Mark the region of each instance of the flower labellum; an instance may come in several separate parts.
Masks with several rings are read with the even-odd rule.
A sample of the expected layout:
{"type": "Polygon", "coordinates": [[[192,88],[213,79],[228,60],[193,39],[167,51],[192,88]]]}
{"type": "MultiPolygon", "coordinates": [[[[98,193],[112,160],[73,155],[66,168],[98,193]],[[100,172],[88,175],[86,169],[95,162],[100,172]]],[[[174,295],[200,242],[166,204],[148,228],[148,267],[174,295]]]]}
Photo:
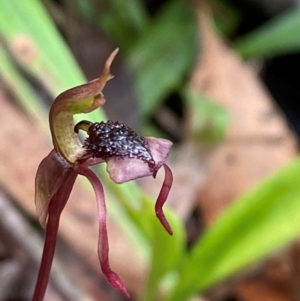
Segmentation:
{"type": "Polygon", "coordinates": [[[56,244],[60,216],[68,199],[78,175],[85,176],[90,182],[94,190],[98,206],[99,233],[98,240],[98,255],[101,268],[108,282],[114,287],[118,289],[126,296],[130,296],[118,275],[110,269],[108,254],[109,250],[106,220],[106,210],[104,190],[98,176],[88,167],[96,164],[105,163],[111,179],[116,183],[122,183],[142,177],[149,176],[155,177],[159,169],[163,166],[165,171],[165,179],[155,205],[156,215],[167,232],[172,235],[172,230],[164,214],[162,208],[167,198],[173,182],[173,177],[170,169],[165,163],[172,144],[169,140],[151,137],[143,137],[122,123],[112,121],[92,123],[84,120],[74,126],[72,117],[76,114],[90,112],[103,105],[105,101],[102,91],[107,81],[113,77],[110,73],[110,66],[118,51],[117,48],[108,58],[100,77],[83,85],[68,90],[60,94],[55,100],[51,108],[49,118],[54,149],[41,162],[37,171],[35,185],[36,190],[35,201],[40,223],[46,230],[46,235],[42,260],[34,294],[32,301],[43,301],[48,281],[56,244]],[[88,133],[83,145],[78,137],[79,129],[88,133]]]}

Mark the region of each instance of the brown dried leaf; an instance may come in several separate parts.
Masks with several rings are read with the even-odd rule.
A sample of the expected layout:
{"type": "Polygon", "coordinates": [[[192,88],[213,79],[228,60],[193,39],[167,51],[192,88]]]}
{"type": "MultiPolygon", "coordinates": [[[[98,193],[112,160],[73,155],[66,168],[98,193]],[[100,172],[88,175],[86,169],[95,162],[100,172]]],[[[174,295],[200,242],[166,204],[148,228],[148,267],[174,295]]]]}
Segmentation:
{"type": "Polygon", "coordinates": [[[291,299],[279,289],[275,287],[273,287],[262,281],[258,280],[252,280],[254,281],[250,281],[244,282],[237,286],[235,290],[236,296],[239,300],[250,301],[290,301],[291,299]]]}
{"type": "Polygon", "coordinates": [[[209,8],[203,4],[197,8],[198,21],[200,30],[202,49],[200,58],[191,80],[191,86],[195,89],[206,95],[225,107],[228,111],[230,116],[230,123],[226,140],[212,153],[208,162],[208,172],[206,181],[200,193],[199,202],[204,212],[206,224],[210,224],[227,205],[240,195],[267,176],[277,170],[296,155],[296,145],[294,137],[289,130],[281,114],[277,109],[272,99],[260,82],[254,71],[237,57],[235,53],[226,46],[213,30],[209,8]]]}

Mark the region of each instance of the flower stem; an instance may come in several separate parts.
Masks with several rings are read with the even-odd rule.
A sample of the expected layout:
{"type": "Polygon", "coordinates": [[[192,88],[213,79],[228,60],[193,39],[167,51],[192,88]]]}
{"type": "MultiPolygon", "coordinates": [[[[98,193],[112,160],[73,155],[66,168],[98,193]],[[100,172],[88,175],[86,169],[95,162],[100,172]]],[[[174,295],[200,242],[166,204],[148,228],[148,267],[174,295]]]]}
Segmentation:
{"type": "MultiPolygon", "coordinates": [[[[35,290],[34,295],[32,301],[42,301],[44,297],[48,282],[51,268],[55,250],[57,238],[58,229],[59,225],[59,220],[60,216],[56,216],[49,214],[49,219],[47,223],[46,234],[44,246],[42,259],[39,272],[35,290]]],[[[49,212],[50,214],[50,207],[49,212]]]]}
{"type": "Polygon", "coordinates": [[[45,294],[50,274],[50,272],[54,256],[61,213],[64,208],[72,189],[77,176],[73,169],[70,169],[63,184],[50,201],[48,210],[48,219],[46,229],[45,243],[44,244],[43,253],[40,267],[36,285],[35,290],[32,301],[43,301],[45,294]]]}

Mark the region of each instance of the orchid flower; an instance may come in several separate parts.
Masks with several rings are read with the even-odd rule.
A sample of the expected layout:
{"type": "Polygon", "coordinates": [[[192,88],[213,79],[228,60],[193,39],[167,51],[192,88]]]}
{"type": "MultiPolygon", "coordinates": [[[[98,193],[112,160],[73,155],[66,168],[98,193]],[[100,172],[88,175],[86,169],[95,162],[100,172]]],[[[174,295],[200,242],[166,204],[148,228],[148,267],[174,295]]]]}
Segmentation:
{"type": "Polygon", "coordinates": [[[110,67],[119,49],[116,49],[107,59],[100,77],[85,84],[68,90],[60,94],[55,100],[50,110],[49,119],[54,149],[43,159],[38,168],[35,183],[36,192],[35,201],[40,224],[46,229],[46,234],[43,255],[33,299],[33,301],[42,301],[45,294],[55,250],[60,217],[78,175],[85,176],[90,182],[94,190],[98,206],[99,229],[98,244],[98,255],[102,271],[109,283],[129,298],[129,294],[118,275],[111,270],[109,263],[109,250],[106,220],[106,207],[103,187],[99,179],[89,166],[101,163],[107,163],[107,171],[114,182],[121,183],[145,176],[156,176],[157,171],[163,166],[165,171],[165,179],[155,205],[156,214],[165,229],[172,235],[172,231],[162,209],[171,188],[173,177],[170,168],[165,164],[172,142],[167,140],[150,137],[142,137],[124,124],[112,121],[92,123],[88,121],[82,121],[74,126],[73,115],[80,113],[88,113],[103,105],[105,101],[102,91],[107,81],[113,77],[110,72],[110,67]],[[80,129],[87,133],[87,137],[83,143],[79,140],[78,133],[80,129]]]}

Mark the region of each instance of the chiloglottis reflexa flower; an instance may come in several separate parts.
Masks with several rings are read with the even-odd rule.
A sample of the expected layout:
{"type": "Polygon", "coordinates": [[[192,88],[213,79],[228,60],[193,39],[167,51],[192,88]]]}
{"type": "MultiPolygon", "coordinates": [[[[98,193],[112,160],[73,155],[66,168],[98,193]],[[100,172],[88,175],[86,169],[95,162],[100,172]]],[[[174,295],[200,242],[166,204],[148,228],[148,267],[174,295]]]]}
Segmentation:
{"type": "Polygon", "coordinates": [[[167,198],[172,185],[173,178],[171,170],[165,163],[172,144],[169,140],[151,137],[143,137],[122,123],[110,121],[93,123],[83,120],[74,126],[73,115],[81,113],[88,113],[103,105],[105,101],[102,91],[107,81],[113,77],[110,72],[110,67],[118,51],[117,48],[107,59],[100,77],[85,84],[68,90],[60,94],[54,101],[50,110],[49,119],[54,149],[41,162],[37,171],[35,185],[36,190],[35,201],[40,223],[46,230],[46,235],[43,255],[33,300],[38,301],[43,300],[53,259],[60,216],[68,199],[78,175],[85,176],[90,182],[94,190],[98,206],[99,231],[98,242],[98,255],[102,271],[109,283],[129,298],[129,294],[118,275],[112,271],[109,264],[108,253],[109,249],[106,222],[106,210],[104,190],[100,180],[89,167],[96,164],[106,163],[108,172],[112,180],[117,183],[122,183],[142,177],[151,176],[155,177],[158,170],[163,167],[165,171],[165,178],[155,205],[155,211],[158,218],[168,233],[172,234],[172,230],[163,212],[162,208],[167,198]],[[87,132],[87,137],[83,143],[79,139],[78,134],[79,130],[87,132]]]}

